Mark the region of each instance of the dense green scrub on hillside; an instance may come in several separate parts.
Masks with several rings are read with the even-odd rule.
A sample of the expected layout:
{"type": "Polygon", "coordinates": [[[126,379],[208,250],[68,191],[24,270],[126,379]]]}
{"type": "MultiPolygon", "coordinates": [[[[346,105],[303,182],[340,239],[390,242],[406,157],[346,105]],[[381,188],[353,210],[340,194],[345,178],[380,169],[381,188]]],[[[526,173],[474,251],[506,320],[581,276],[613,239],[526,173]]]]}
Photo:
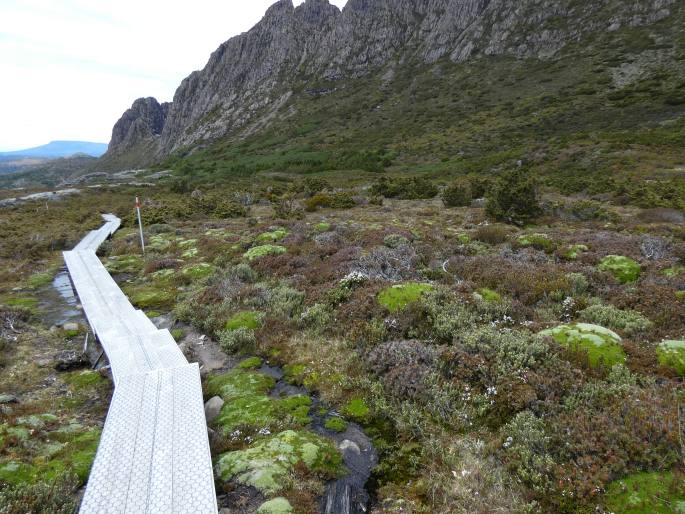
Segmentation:
{"type": "Polygon", "coordinates": [[[289,106],[296,114],[282,121],[276,118],[264,132],[243,139],[238,132],[191,153],[181,152],[160,165],[173,168],[181,180],[193,184],[230,180],[262,173],[321,173],[333,170],[346,172],[352,179],[360,172],[412,173],[439,179],[467,174],[496,175],[522,161],[546,185],[563,193],[611,194],[617,203],[631,202],[644,207],[683,207],[685,203],[684,147],[685,139],[685,40],[682,8],[673,7],[676,14],[646,29],[625,27],[615,32],[599,33],[578,44],[571,44],[550,60],[483,57],[459,65],[445,60],[429,66],[413,62],[393,68],[394,76],[388,81],[385,69],[363,78],[330,83],[301,76],[290,87],[295,91],[289,106]],[[331,92],[319,97],[307,92],[321,87],[331,92]]]}

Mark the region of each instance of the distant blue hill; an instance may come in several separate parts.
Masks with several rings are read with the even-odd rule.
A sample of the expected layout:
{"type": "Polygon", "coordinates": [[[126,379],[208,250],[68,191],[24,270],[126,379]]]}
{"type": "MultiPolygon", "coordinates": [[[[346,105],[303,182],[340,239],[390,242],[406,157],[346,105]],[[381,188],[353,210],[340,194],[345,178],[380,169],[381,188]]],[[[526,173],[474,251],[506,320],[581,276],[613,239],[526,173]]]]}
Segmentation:
{"type": "Polygon", "coordinates": [[[84,154],[95,157],[99,157],[106,152],[108,145],[103,143],[99,143],[76,141],[53,141],[48,144],[29,149],[7,152],[0,152],[0,158],[15,157],[50,158],[68,157],[77,154],[84,154]]]}

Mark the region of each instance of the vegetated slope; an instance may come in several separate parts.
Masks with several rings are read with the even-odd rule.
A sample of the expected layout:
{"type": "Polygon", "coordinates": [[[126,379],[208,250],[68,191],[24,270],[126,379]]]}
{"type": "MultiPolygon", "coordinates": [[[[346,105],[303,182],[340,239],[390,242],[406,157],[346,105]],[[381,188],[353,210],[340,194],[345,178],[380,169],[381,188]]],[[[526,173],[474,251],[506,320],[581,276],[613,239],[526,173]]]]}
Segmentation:
{"type": "Polygon", "coordinates": [[[89,168],[107,149],[108,144],[76,141],[53,141],[48,144],[33,148],[9,152],[0,152],[0,187],[22,187],[29,184],[54,185],[67,177],[89,168]]]}
{"type": "Polygon", "coordinates": [[[43,160],[39,159],[25,160],[21,167],[13,169],[6,173],[2,173],[3,165],[0,161],[0,188],[23,187],[54,187],[69,182],[69,178],[81,175],[97,163],[97,158],[83,154],[68,157],[43,160]]]}
{"type": "Polygon", "coordinates": [[[583,172],[612,171],[617,164],[623,170],[643,171],[636,162],[624,162],[627,148],[649,157],[658,156],[667,171],[680,159],[685,92],[683,9],[673,1],[605,1],[601,2],[541,1],[510,2],[490,1],[350,1],[341,13],[324,0],[310,0],[295,9],[289,0],[277,2],[251,31],[226,42],[212,55],[206,67],[184,79],[171,105],[140,99],[116,126],[110,150],[100,164],[107,168],[147,164],[192,153],[185,166],[169,163],[190,173],[224,174],[265,170],[297,171],[398,168],[417,169],[417,164],[439,171],[485,171],[523,159],[574,175],[583,172]]]}

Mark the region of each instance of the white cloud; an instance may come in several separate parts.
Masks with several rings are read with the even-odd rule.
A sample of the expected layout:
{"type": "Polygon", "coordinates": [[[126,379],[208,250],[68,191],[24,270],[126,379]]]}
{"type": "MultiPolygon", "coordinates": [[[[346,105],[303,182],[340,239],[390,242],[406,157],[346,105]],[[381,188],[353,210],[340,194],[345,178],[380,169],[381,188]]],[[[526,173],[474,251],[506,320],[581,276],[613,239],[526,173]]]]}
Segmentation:
{"type": "MultiPolygon", "coordinates": [[[[0,151],[39,145],[55,139],[73,139],[108,142],[113,124],[135,99],[144,96],[154,96],[161,101],[169,101],[183,78],[191,72],[204,66],[211,52],[227,39],[251,28],[275,0],[95,0],[1,0],[0,9],[0,151]]],[[[342,8],[347,0],[328,0],[342,8]]]]}

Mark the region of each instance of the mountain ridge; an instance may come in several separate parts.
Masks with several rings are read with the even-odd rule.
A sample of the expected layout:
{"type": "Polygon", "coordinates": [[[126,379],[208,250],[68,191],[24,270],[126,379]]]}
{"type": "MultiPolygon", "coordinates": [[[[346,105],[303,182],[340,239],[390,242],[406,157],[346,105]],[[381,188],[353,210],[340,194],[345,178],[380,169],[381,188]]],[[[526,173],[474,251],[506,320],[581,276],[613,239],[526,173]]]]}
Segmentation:
{"type": "Polygon", "coordinates": [[[350,0],[342,11],[325,0],[308,0],[295,8],[291,0],[280,0],[269,8],[260,22],[247,32],[230,39],[213,52],[206,66],[183,80],[169,105],[147,99],[143,102],[158,103],[158,110],[140,110],[140,98],[115,126],[111,148],[100,162],[105,168],[130,167],[153,164],[176,154],[204,148],[223,138],[238,141],[263,132],[277,121],[307,124],[300,105],[312,96],[311,91],[327,92],[344,90],[351,81],[365,79],[376,74],[387,84],[392,84],[403,69],[435,66],[440,62],[455,65],[505,57],[516,60],[555,61],[564,48],[600,34],[618,34],[623,30],[646,28],[671,16],[678,7],[674,0],[576,2],[569,0],[527,0],[513,4],[500,0],[430,0],[424,3],[413,0],[350,0]],[[126,135],[117,131],[127,126],[126,135]]]}
{"type": "Polygon", "coordinates": [[[0,157],[29,157],[52,158],[68,157],[78,154],[85,154],[94,157],[99,157],[106,152],[108,145],[104,143],[99,143],[82,141],[60,140],[55,140],[43,145],[26,149],[13,151],[0,152],[0,157]]]}

